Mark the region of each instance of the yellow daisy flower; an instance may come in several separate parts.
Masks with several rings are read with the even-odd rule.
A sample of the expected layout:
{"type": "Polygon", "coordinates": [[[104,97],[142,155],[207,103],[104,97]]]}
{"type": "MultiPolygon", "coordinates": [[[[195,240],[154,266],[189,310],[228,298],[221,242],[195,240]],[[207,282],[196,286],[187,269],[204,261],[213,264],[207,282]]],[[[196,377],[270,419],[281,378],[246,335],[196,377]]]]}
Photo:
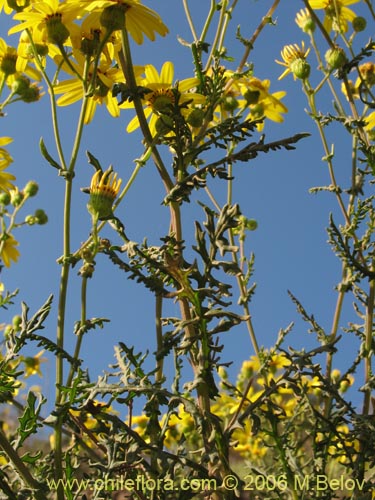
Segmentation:
{"type": "Polygon", "coordinates": [[[79,2],[59,3],[59,0],[45,0],[34,3],[27,9],[14,15],[14,19],[24,21],[11,28],[8,33],[9,35],[31,28],[35,31],[39,31],[42,38],[46,35],[49,43],[54,43],[58,45],[62,44],[68,39],[70,32],[75,30],[76,28],[73,22],[79,14],[84,12],[79,2]]]}
{"type": "Polygon", "coordinates": [[[0,237],[0,256],[5,266],[9,268],[11,264],[11,261],[17,262],[20,254],[16,247],[19,245],[19,244],[12,235],[8,235],[4,232],[0,237]]]}
{"type": "MultiPolygon", "coordinates": [[[[151,90],[147,94],[146,92],[142,100],[145,106],[145,116],[150,119],[149,125],[152,135],[156,135],[156,130],[155,126],[161,111],[168,109],[169,105],[174,104],[175,96],[173,89],[177,89],[179,94],[179,104],[190,103],[194,105],[205,103],[205,97],[192,91],[198,84],[199,80],[195,77],[182,80],[178,82],[178,87],[173,84],[174,76],[174,67],[172,62],[165,62],[159,74],[153,65],[145,65],[145,77],[140,83],[141,86],[151,90]]],[[[127,132],[132,132],[139,127],[139,121],[137,115],[129,123],[127,127],[127,132]]],[[[133,108],[134,104],[127,101],[119,106],[122,108],[133,108]]],[[[181,112],[187,114],[190,112],[188,108],[183,108],[181,112]]]]}
{"type": "Polygon", "coordinates": [[[323,24],[328,33],[332,30],[344,32],[347,32],[348,28],[348,22],[352,22],[358,15],[346,6],[357,3],[361,0],[310,0],[309,3],[312,9],[325,9],[325,16],[323,24]]]}
{"type": "Polygon", "coordinates": [[[41,350],[39,353],[32,357],[24,357],[22,361],[23,361],[25,368],[25,378],[27,378],[31,376],[36,374],[42,377],[42,373],[40,367],[41,363],[47,361],[47,359],[41,357],[45,350],[41,350]]]}
{"type": "Polygon", "coordinates": [[[276,60],[276,63],[286,67],[284,71],[278,79],[280,80],[286,76],[287,74],[292,73],[295,80],[297,78],[304,79],[308,77],[310,73],[310,67],[306,60],[307,57],[310,51],[309,47],[306,51],[304,45],[303,40],[300,47],[296,44],[284,46],[283,50],[281,52],[281,56],[283,61],[276,60]]]}
{"type": "Polygon", "coordinates": [[[159,15],[153,10],[143,5],[137,0],[97,0],[91,1],[87,0],[83,0],[82,4],[88,12],[97,19],[100,19],[101,24],[110,31],[119,30],[125,28],[126,23],[126,29],[137,44],[142,44],[144,39],[143,35],[147,36],[151,41],[155,41],[155,33],[164,36],[169,32],[167,27],[163,23],[159,15]]]}
{"type": "MultiPolygon", "coordinates": [[[[249,109],[249,113],[246,117],[246,120],[255,120],[265,118],[278,123],[282,123],[284,119],[282,114],[288,112],[288,108],[280,100],[286,95],[286,91],[280,91],[273,93],[269,93],[270,84],[270,80],[260,80],[254,77],[249,79],[247,89],[243,96],[246,98],[246,94],[249,90],[253,92],[255,97],[252,100],[240,101],[240,105],[246,109],[249,109]]],[[[257,125],[257,128],[260,132],[264,127],[264,122],[257,125]]]]}
{"type": "Polygon", "coordinates": [[[39,71],[28,64],[27,65],[28,60],[18,57],[17,51],[14,47],[8,46],[4,40],[0,37],[0,74],[3,74],[6,79],[7,84],[10,85],[19,77],[21,73],[27,74],[31,79],[39,81],[41,80],[41,76],[39,71]]]}

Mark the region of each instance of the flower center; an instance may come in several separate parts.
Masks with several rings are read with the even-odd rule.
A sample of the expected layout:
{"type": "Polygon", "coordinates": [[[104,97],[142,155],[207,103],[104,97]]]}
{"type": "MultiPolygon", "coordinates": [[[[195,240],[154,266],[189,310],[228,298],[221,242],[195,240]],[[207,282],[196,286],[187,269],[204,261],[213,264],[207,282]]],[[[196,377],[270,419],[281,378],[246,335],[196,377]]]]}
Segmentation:
{"type": "Polygon", "coordinates": [[[154,91],[147,95],[148,106],[151,107],[154,112],[167,113],[171,110],[171,106],[175,103],[175,97],[172,89],[160,89],[154,91]]]}

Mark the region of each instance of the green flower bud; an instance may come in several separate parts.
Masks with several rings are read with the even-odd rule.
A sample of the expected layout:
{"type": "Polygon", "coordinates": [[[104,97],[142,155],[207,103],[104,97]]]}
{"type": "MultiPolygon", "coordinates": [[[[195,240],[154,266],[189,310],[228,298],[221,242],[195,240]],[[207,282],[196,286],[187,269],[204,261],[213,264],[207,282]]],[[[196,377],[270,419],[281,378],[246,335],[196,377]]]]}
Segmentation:
{"type": "Polygon", "coordinates": [[[21,95],[25,92],[27,91],[30,86],[30,79],[23,75],[22,75],[18,77],[17,77],[15,81],[12,84],[12,92],[17,93],[15,94],[21,95]]]}
{"type": "Polygon", "coordinates": [[[155,126],[156,132],[160,135],[164,135],[168,133],[173,129],[174,123],[173,119],[169,116],[167,115],[163,115],[159,117],[158,118],[155,124],[155,126]]]}
{"type": "Polygon", "coordinates": [[[13,329],[12,325],[9,324],[5,326],[4,331],[4,337],[7,338],[9,337],[13,330],[13,329]]]}
{"type": "Polygon", "coordinates": [[[343,49],[338,47],[334,47],[336,48],[329,48],[325,54],[325,59],[330,69],[338,69],[342,67],[347,61],[347,58],[345,53],[343,49]]]}
{"type": "Polygon", "coordinates": [[[290,63],[290,69],[291,71],[295,77],[303,80],[307,79],[309,77],[311,68],[309,63],[304,59],[303,58],[299,58],[290,63]]]}
{"type": "Polygon", "coordinates": [[[11,204],[15,207],[19,206],[22,202],[24,198],[24,194],[16,189],[17,190],[12,190],[10,194],[10,200],[11,204]]]}
{"type": "Polygon", "coordinates": [[[11,197],[9,193],[7,192],[2,192],[4,193],[0,193],[0,204],[4,205],[5,206],[9,204],[11,200],[11,197]]]}
{"type": "Polygon", "coordinates": [[[15,315],[12,320],[12,325],[15,332],[16,332],[20,331],[22,322],[22,317],[19,315],[15,315]]]}
{"type": "Polygon", "coordinates": [[[229,96],[225,96],[223,100],[223,107],[225,111],[232,112],[237,108],[238,108],[239,104],[236,98],[232,96],[228,95],[229,96]]]}
{"type": "Polygon", "coordinates": [[[204,118],[205,114],[203,110],[201,109],[193,109],[189,115],[186,120],[188,124],[192,126],[193,127],[199,127],[202,125],[204,118]]]}
{"type": "Polygon", "coordinates": [[[31,84],[28,89],[25,90],[21,96],[23,102],[30,103],[35,102],[40,100],[41,95],[40,88],[35,84],[31,84]]]}
{"type": "Polygon", "coordinates": [[[36,219],[37,224],[42,225],[46,224],[48,221],[48,217],[44,210],[42,209],[37,209],[34,214],[34,216],[36,219]]]}
{"type": "Polygon", "coordinates": [[[360,32],[364,31],[367,25],[367,22],[365,18],[361,16],[358,16],[354,18],[352,22],[353,30],[356,32],[360,32]]]}
{"type": "Polygon", "coordinates": [[[31,197],[35,196],[38,192],[39,188],[38,184],[34,181],[29,181],[26,185],[23,191],[26,197],[31,197]]]}
{"type": "Polygon", "coordinates": [[[127,8],[126,5],[114,5],[108,7],[104,9],[100,17],[100,24],[110,32],[123,29],[125,25],[125,12],[127,8]]]}
{"type": "Polygon", "coordinates": [[[37,221],[34,215],[32,215],[30,214],[25,217],[25,223],[29,225],[33,225],[38,222],[37,221]]]}

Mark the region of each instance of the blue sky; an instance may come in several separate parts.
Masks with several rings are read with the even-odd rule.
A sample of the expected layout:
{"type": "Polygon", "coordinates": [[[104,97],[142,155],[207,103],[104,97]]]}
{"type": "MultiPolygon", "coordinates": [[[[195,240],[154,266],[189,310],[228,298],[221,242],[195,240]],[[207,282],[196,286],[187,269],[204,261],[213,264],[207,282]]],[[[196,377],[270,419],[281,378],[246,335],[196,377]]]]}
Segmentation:
{"type": "MultiPolygon", "coordinates": [[[[267,26],[258,40],[250,58],[255,66],[254,75],[261,79],[270,78],[272,91],[287,90],[284,101],[289,110],[282,125],[267,122],[265,129],[266,140],[276,140],[302,131],[313,134],[299,143],[296,151],[271,153],[235,167],[234,199],[239,202],[245,215],[258,221],[259,228],[248,237],[248,252],[254,252],[256,270],[254,278],[258,285],[251,307],[255,329],[260,344],[269,347],[275,342],[279,329],[295,321],[295,327],[285,345],[312,347],[316,345],[314,336],[308,334],[287,294],[290,289],[329,332],[336,298],[334,288],[340,280],[340,266],[327,244],[326,228],[330,212],[337,213],[335,198],[330,194],[312,195],[307,192],[310,187],[328,184],[329,180],[325,163],[321,161],[323,151],[314,125],[305,112],[306,102],[298,83],[290,76],[281,81],[276,81],[283,69],[273,61],[280,58],[280,50],[285,44],[300,43],[304,36],[294,22],[295,13],[303,6],[303,2],[282,2],[275,16],[276,26],[267,26]]],[[[21,187],[31,178],[40,183],[40,194],[26,206],[24,213],[32,213],[35,208],[45,208],[49,217],[49,225],[22,229],[16,235],[20,241],[21,258],[17,265],[3,272],[2,279],[10,290],[18,286],[21,290],[15,307],[4,313],[1,321],[8,322],[19,310],[19,300],[26,301],[32,312],[41,305],[51,292],[55,294],[54,305],[43,334],[54,340],[56,327],[57,294],[60,269],[55,260],[62,254],[62,225],[63,181],[38,153],[38,142],[42,135],[50,152],[54,154],[54,148],[47,94],[39,104],[10,106],[7,117],[1,120],[1,136],[14,136],[14,142],[9,148],[15,160],[12,168],[21,187]]],[[[111,319],[111,323],[102,330],[93,331],[84,339],[83,354],[93,378],[113,361],[113,346],[119,341],[135,346],[136,350],[154,349],[153,298],[138,285],[118,272],[100,255],[94,277],[88,284],[88,316],[103,316],[111,319]]],[[[101,108],[85,131],[75,180],[72,245],[75,250],[90,232],[90,218],[86,208],[87,198],[79,189],[89,184],[93,169],[88,164],[84,153],[87,149],[105,165],[112,164],[126,183],[134,165],[133,160],[142,153],[141,135],[125,133],[126,124],[133,116],[132,111],[123,111],[119,119],[113,119],[101,108]]],[[[151,163],[141,171],[133,187],[119,209],[118,216],[124,221],[128,237],[141,242],[146,236],[150,244],[160,244],[159,238],[168,232],[168,210],[160,205],[165,192],[151,163]]],[[[188,49],[177,42],[177,35],[190,42],[191,36],[183,13],[182,2],[174,0],[145,3],[158,11],[171,32],[166,38],[134,47],[134,64],[153,63],[159,70],[164,61],[169,60],[175,64],[175,78],[180,79],[192,76],[192,58],[188,49]]],[[[242,46],[233,36],[238,23],[244,37],[251,35],[272,1],[241,0],[235,14],[227,44],[228,52],[236,61],[230,66],[233,70],[242,55],[242,46]]],[[[224,344],[223,361],[233,361],[232,374],[236,373],[243,360],[254,354],[245,326],[241,325],[221,338],[224,344]]],[[[67,347],[72,346],[72,325],[79,317],[79,278],[75,267],[72,272],[68,303],[67,328],[67,347]]],[[[338,129],[331,128],[329,136],[340,143],[338,176],[349,182],[350,157],[338,129]]],[[[60,108],[64,142],[70,147],[78,113],[77,107],[60,108]]],[[[195,218],[201,219],[204,215],[194,196],[192,203],[183,207],[187,235],[192,234],[195,218]]],[[[53,361],[49,360],[43,367],[47,375],[42,382],[34,376],[32,383],[41,383],[47,392],[53,391],[54,370],[53,361]]],[[[345,336],[337,364],[343,369],[349,361],[353,339],[345,336]]],[[[198,26],[202,18],[201,9],[208,3],[191,0],[191,9],[198,26]]],[[[225,182],[215,183],[218,200],[225,201],[225,182]]],[[[170,304],[171,314],[178,314],[178,307],[170,304]]],[[[347,301],[347,318],[351,317],[351,304],[347,301]]],[[[2,26],[11,25],[11,19],[5,18],[2,26]]],[[[7,41],[16,45],[17,35],[7,41]]],[[[106,232],[113,241],[117,235],[106,232]]],[[[37,347],[31,346],[31,352],[37,352],[37,347]]]]}

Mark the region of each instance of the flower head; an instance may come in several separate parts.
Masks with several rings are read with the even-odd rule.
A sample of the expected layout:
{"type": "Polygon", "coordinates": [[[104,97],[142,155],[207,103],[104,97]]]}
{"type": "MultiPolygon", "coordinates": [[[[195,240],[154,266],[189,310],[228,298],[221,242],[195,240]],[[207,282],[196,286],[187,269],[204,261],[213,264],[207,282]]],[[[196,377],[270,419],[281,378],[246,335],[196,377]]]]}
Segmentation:
{"type": "Polygon", "coordinates": [[[42,362],[48,361],[47,360],[47,359],[41,357],[45,350],[41,350],[39,353],[34,356],[30,357],[25,357],[23,358],[23,362],[25,366],[25,378],[27,378],[31,376],[36,374],[42,377],[42,373],[40,367],[42,362]]]}
{"type": "Polygon", "coordinates": [[[117,178],[117,174],[112,171],[111,167],[104,172],[100,170],[96,171],[92,178],[89,191],[90,195],[90,199],[88,203],[88,209],[91,214],[101,220],[110,218],[113,215],[112,210],[113,203],[119,192],[122,180],[117,178]]]}
{"type": "Polygon", "coordinates": [[[308,53],[309,55],[310,48],[305,51],[304,43],[302,40],[301,49],[297,44],[289,45],[285,46],[281,52],[281,56],[284,61],[275,61],[279,64],[286,67],[285,71],[280,75],[279,80],[285,77],[287,74],[292,73],[294,77],[294,79],[298,78],[303,79],[308,78],[310,71],[310,66],[306,60],[308,53]]]}
{"type": "Polygon", "coordinates": [[[296,15],[295,21],[296,23],[302,30],[303,31],[307,33],[312,32],[315,30],[315,24],[307,8],[303,9],[301,9],[296,15]]]}
{"type": "MultiPolygon", "coordinates": [[[[95,88],[90,92],[85,113],[84,122],[86,124],[90,123],[94,117],[97,105],[105,105],[111,116],[118,117],[120,113],[117,101],[113,96],[111,90],[114,84],[123,80],[123,75],[120,69],[112,65],[112,57],[107,58],[104,54],[100,60],[95,77],[93,71],[94,64],[93,62],[86,75],[87,79],[86,83],[88,89],[93,83],[95,88]],[[96,78],[94,83],[93,78],[96,78]]],[[[63,64],[63,69],[74,77],[69,79],[60,81],[54,88],[56,94],[63,94],[57,101],[58,106],[66,106],[74,103],[80,100],[84,97],[85,93],[82,82],[67,65],[63,64]]],[[[71,64],[79,75],[85,75],[85,57],[77,50],[73,50],[75,60],[71,60],[71,64]]],[[[140,74],[144,69],[141,67],[135,67],[136,74],[140,74]]],[[[55,56],[55,62],[62,62],[61,56],[55,56]]]]}
{"type": "MultiPolygon", "coordinates": [[[[270,93],[269,91],[271,83],[270,80],[261,80],[252,76],[248,81],[246,87],[243,87],[243,96],[245,100],[240,101],[240,106],[249,111],[249,112],[245,119],[248,120],[260,120],[267,118],[272,121],[279,123],[283,122],[283,113],[287,113],[288,109],[280,100],[286,95],[286,91],[281,91],[270,93]],[[250,100],[249,97],[249,91],[250,93],[250,100]]],[[[264,122],[257,123],[257,128],[260,132],[264,126],[264,122]]]]}
{"type": "Polygon", "coordinates": [[[9,30],[8,34],[12,34],[30,28],[36,31],[40,31],[39,36],[43,38],[46,36],[49,43],[53,43],[58,45],[62,44],[68,39],[70,32],[76,29],[73,22],[79,14],[82,14],[83,10],[79,2],[61,3],[57,0],[41,0],[33,4],[27,9],[14,15],[14,19],[24,21],[9,30]]]}
{"type": "Polygon", "coordinates": [[[12,235],[4,233],[0,237],[0,256],[5,266],[9,268],[11,264],[11,261],[17,262],[20,254],[16,247],[19,245],[19,244],[12,235]]]}
{"type": "Polygon", "coordinates": [[[142,44],[144,39],[144,35],[154,42],[156,33],[164,37],[168,33],[168,29],[163,23],[159,15],[153,10],[143,5],[137,0],[96,0],[92,1],[84,0],[80,3],[82,3],[87,11],[91,13],[92,18],[100,19],[101,25],[111,32],[125,28],[130,34],[137,44],[142,44]]]}
{"type": "MultiPolygon", "coordinates": [[[[193,91],[200,81],[196,78],[190,78],[179,81],[178,86],[174,85],[173,81],[174,77],[174,67],[172,62],[165,62],[159,74],[153,65],[145,65],[145,78],[140,81],[140,85],[151,91],[145,93],[142,100],[145,107],[145,114],[146,118],[150,118],[150,130],[153,135],[157,134],[155,126],[159,116],[168,112],[175,103],[176,97],[176,92],[178,95],[178,103],[187,105],[181,108],[181,113],[188,115],[191,111],[188,106],[192,106],[198,104],[202,104],[206,101],[204,96],[193,91]]],[[[133,132],[139,125],[138,117],[136,115],[129,123],[127,127],[127,132],[133,132]]],[[[119,107],[124,108],[133,108],[134,103],[125,102],[119,107]]]]}
{"type": "Polygon", "coordinates": [[[324,9],[325,13],[325,16],[323,24],[328,33],[333,29],[333,30],[341,32],[347,32],[348,28],[348,22],[352,22],[357,17],[355,13],[346,6],[359,2],[361,0],[310,0],[309,3],[312,9],[324,9]]]}

